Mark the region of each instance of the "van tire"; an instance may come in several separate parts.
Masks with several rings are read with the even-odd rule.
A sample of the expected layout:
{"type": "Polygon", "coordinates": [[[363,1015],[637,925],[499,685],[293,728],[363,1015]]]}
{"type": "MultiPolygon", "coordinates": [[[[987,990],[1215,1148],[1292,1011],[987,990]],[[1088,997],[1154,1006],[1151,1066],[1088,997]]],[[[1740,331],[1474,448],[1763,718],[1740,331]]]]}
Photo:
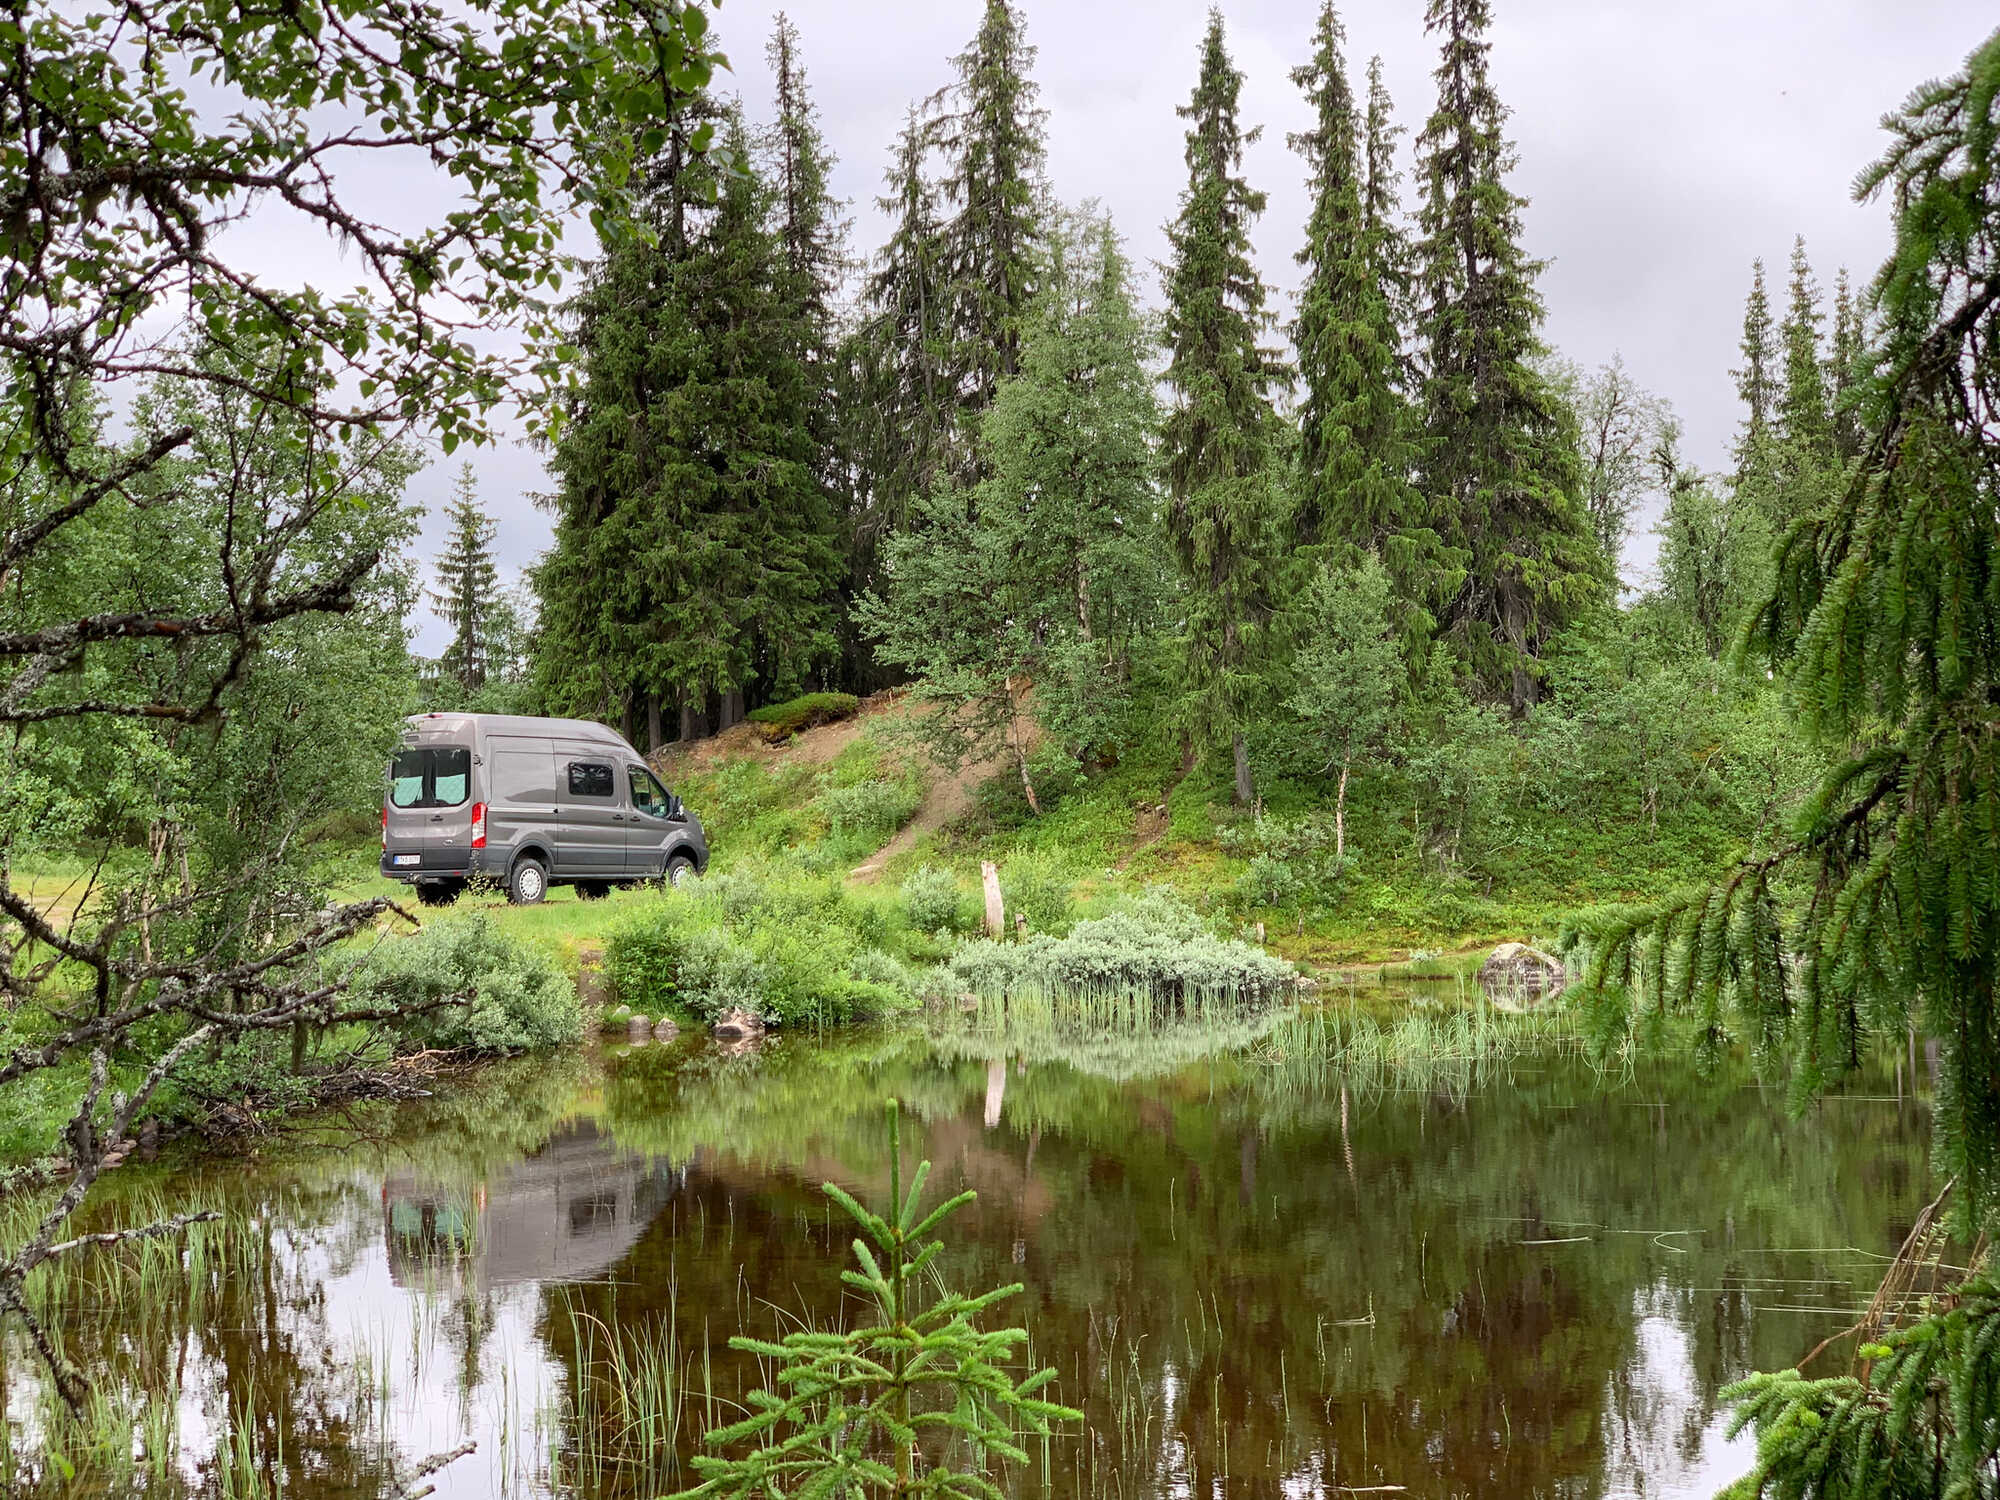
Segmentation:
{"type": "Polygon", "coordinates": [[[512,866],[508,884],[508,898],[514,904],[528,905],[540,903],[547,894],[548,882],[546,869],[539,860],[531,856],[524,856],[512,866]]]}
{"type": "Polygon", "coordinates": [[[612,887],[611,882],[598,880],[574,882],[576,893],[580,900],[593,901],[603,899],[610,894],[612,887]]]}
{"type": "Polygon", "coordinates": [[[694,861],[684,856],[677,855],[667,862],[663,878],[666,885],[671,888],[678,888],[689,884],[699,876],[694,861]]]}
{"type": "Polygon", "coordinates": [[[465,890],[466,882],[451,880],[418,882],[416,886],[416,892],[419,903],[425,906],[441,907],[454,903],[465,890]]]}

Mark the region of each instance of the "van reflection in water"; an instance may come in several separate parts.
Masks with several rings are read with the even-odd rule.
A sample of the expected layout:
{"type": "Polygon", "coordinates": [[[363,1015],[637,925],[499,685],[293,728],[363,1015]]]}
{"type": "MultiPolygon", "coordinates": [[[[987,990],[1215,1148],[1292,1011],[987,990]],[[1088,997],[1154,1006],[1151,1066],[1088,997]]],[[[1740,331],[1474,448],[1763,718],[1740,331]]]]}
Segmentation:
{"type": "Polygon", "coordinates": [[[526,1283],[582,1281],[603,1276],[632,1249],[655,1217],[684,1186],[687,1168],[623,1153],[590,1123],[578,1123],[559,1132],[541,1150],[468,1187],[409,1170],[389,1172],[382,1187],[384,1234],[392,1280],[398,1287],[496,1289],[526,1283]]]}

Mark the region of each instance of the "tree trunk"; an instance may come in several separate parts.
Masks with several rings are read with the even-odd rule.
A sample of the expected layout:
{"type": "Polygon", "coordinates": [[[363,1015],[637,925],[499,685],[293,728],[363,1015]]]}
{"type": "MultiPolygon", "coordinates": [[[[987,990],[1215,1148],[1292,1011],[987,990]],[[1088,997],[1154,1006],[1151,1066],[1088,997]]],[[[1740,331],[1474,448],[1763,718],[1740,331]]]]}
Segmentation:
{"type": "Polygon", "coordinates": [[[1344,869],[1344,805],[1349,775],[1349,765],[1343,761],[1338,781],[1336,801],[1336,873],[1344,869]]]}
{"type": "Polygon", "coordinates": [[[649,755],[655,754],[661,749],[663,732],[660,696],[656,691],[647,694],[647,751],[649,755]]]}
{"type": "Polygon", "coordinates": [[[1235,780],[1235,800],[1238,805],[1250,805],[1254,796],[1254,787],[1252,782],[1246,735],[1240,729],[1233,737],[1234,776],[1235,780]]]}
{"type": "Polygon", "coordinates": [[[985,911],[984,924],[986,935],[992,939],[997,940],[1004,936],[1004,899],[996,863],[983,860],[981,867],[985,911]]]}
{"type": "Polygon", "coordinates": [[[679,739],[683,742],[694,740],[694,711],[692,703],[684,699],[679,705],[679,739]]]}
{"type": "Polygon", "coordinates": [[[1016,706],[1016,697],[1013,678],[1009,678],[1006,684],[1009,714],[1008,727],[1008,740],[1015,757],[1025,796],[1032,813],[1039,818],[1042,810],[1028,770],[1026,739],[1016,706]]]}
{"type": "Polygon", "coordinates": [[[744,714],[744,694],[742,688],[731,688],[721,694],[720,709],[717,726],[718,734],[742,721],[744,714]]]}

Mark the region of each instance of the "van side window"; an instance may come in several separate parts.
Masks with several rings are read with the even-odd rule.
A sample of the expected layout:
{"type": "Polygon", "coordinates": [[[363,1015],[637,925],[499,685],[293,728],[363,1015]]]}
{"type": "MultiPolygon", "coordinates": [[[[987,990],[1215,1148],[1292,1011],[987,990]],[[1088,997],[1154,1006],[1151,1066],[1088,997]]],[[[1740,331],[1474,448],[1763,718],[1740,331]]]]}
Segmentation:
{"type": "Polygon", "coordinates": [[[570,762],[568,766],[568,789],[571,796],[606,797],[613,796],[615,783],[613,769],[609,764],[589,762],[570,762]]]}
{"type": "Polygon", "coordinates": [[[635,766],[628,769],[632,801],[635,808],[651,816],[664,819],[669,816],[671,804],[670,796],[656,779],[644,769],[635,766]]]}

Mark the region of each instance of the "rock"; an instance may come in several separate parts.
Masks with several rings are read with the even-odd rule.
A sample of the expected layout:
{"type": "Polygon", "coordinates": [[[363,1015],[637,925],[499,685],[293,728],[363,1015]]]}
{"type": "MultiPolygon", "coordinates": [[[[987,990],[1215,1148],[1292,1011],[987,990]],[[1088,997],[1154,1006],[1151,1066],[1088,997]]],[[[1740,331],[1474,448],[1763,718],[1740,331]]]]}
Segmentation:
{"type": "Polygon", "coordinates": [[[652,1022],[652,1036],[654,1041],[665,1043],[678,1037],[678,1026],[671,1018],[663,1015],[652,1022]]]}
{"type": "Polygon", "coordinates": [[[627,1025],[627,1036],[629,1041],[635,1044],[643,1043],[651,1039],[653,1032],[649,1018],[641,1014],[636,1014],[629,1018],[627,1025]]]}
{"type": "Polygon", "coordinates": [[[766,1028],[761,1018],[739,1007],[726,1011],[712,1024],[711,1031],[713,1036],[719,1039],[732,1041],[758,1037],[764,1034],[766,1028]]]}
{"type": "Polygon", "coordinates": [[[1567,982],[1564,967],[1555,957],[1522,943],[1510,942],[1498,945],[1478,971],[1478,983],[1490,996],[1522,1002],[1534,1002],[1559,992],[1567,982]]]}

